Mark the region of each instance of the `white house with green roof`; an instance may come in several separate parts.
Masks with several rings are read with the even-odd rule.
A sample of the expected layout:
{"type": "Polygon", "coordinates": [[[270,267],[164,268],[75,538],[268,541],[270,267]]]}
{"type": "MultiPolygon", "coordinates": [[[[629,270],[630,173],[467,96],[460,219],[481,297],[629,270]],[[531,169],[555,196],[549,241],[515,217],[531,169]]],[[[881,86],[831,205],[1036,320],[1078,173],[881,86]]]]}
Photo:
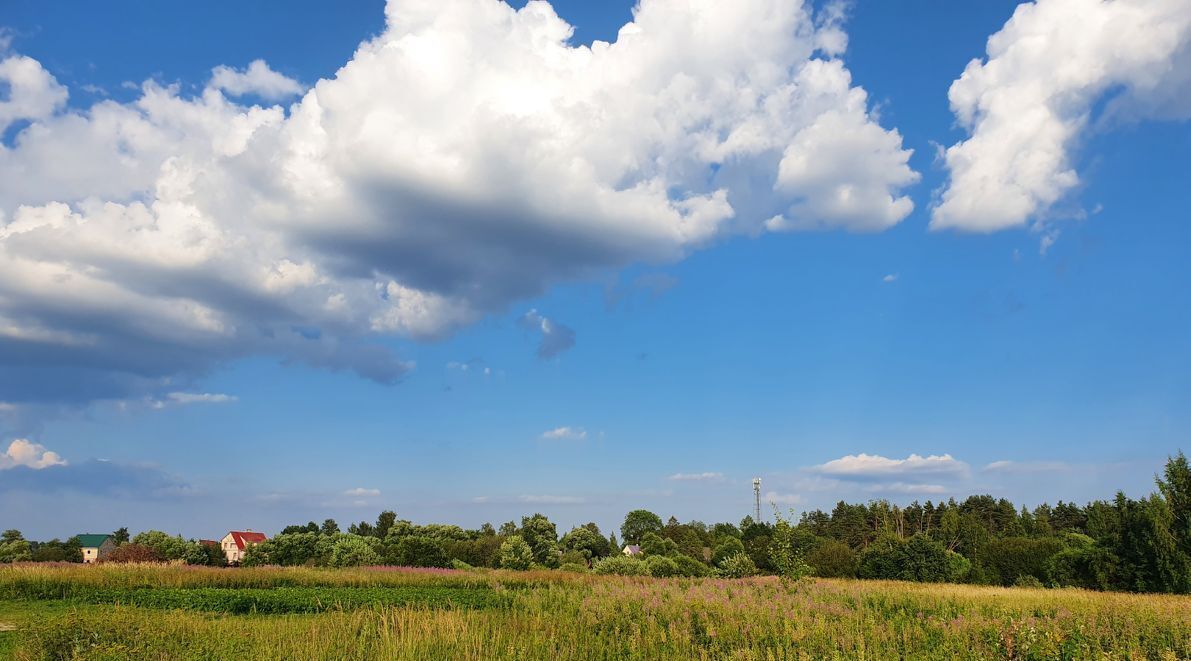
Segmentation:
{"type": "Polygon", "coordinates": [[[114,539],[111,535],[103,534],[81,534],[77,536],[79,541],[84,563],[94,563],[104,558],[117,547],[114,539]]]}

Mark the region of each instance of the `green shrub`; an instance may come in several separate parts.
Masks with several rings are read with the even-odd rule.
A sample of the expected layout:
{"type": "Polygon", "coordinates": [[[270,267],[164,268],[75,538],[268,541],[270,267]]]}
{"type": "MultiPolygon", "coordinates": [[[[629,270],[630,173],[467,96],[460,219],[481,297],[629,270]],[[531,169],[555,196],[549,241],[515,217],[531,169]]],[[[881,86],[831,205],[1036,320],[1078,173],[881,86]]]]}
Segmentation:
{"type": "Polygon", "coordinates": [[[1043,588],[1044,586],[1042,582],[1037,578],[1031,575],[1021,575],[1013,582],[1013,587],[1028,588],[1043,588]]]}
{"type": "Polygon", "coordinates": [[[665,556],[649,556],[643,560],[649,574],[654,577],[670,577],[679,575],[680,571],[676,562],[670,558],[665,556]]]}
{"type": "Polygon", "coordinates": [[[718,567],[726,559],[739,553],[744,553],[745,549],[741,540],[735,537],[725,537],[718,542],[713,552],[712,559],[712,563],[718,567]]]}
{"type": "Polygon", "coordinates": [[[587,573],[589,568],[584,564],[568,562],[560,565],[559,570],[564,572],[579,573],[587,573]]]}
{"type": "Polygon", "coordinates": [[[741,551],[724,559],[720,564],[716,574],[725,578],[743,578],[756,575],[758,570],[755,564],[747,554],[741,551]]]}
{"type": "Polygon", "coordinates": [[[807,563],[813,567],[815,576],[830,578],[855,578],[859,565],[859,557],[846,543],[835,540],[825,540],[814,549],[807,557],[807,563]]]}
{"type": "Polygon", "coordinates": [[[512,535],[505,540],[500,549],[500,567],[505,569],[522,570],[528,570],[534,560],[533,552],[528,543],[519,535],[512,535]]]}
{"type": "Polygon", "coordinates": [[[890,535],[880,538],[862,554],[859,572],[860,578],[888,579],[927,582],[944,582],[950,580],[953,568],[946,549],[942,544],[920,534],[903,541],[890,535]]]}
{"type": "Polygon", "coordinates": [[[353,535],[344,535],[335,542],[331,549],[329,564],[334,567],[350,567],[376,565],[380,563],[380,557],[370,544],[361,537],[353,535]]]}
{"type": "Polygon", "coordinates": [[[678,568],[678,575],[692,577],[703,577],[709,575],[711,569],[703,563],[687,555],[679,555],[673,558],[678,568]]]}
{"type": "Polygon", "coordinates": [[[958,553],[951,551],[947,551],[946,555],[948,571],[948,580],[952,582],[963,582],[968,579],[972,566],[970,561],[964,556],[958,553]]]}
{"type": "Polygon", "coordinates": [[[400,539],[396,546],[395,555],[398,565],[417,567],[449,567],[450,561],[441,542],[433,538],[421,536],[407,536],[400,539]]]}
{"type": "Polygon", "coordinates": [[[593,566],[592,571],[597,574],[612,574],[630,576],[640,576],[649,574],[647,565],[641,560],[621,555],[623,556],[613,556],[599,560],[593,566]]]}

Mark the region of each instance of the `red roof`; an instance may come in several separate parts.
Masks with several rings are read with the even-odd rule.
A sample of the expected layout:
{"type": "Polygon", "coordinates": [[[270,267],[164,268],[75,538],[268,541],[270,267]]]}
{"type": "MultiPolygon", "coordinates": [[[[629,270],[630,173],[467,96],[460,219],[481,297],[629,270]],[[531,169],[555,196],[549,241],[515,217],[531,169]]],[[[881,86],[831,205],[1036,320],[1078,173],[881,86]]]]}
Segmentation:
{"type": "Polygon", "coordinates": [[[258,544],[264,542],[267,538],[264,533],[248,531],[232,531],[229,533],[233,538],[239,550],[244,550],[247,544],[258,544]]]}

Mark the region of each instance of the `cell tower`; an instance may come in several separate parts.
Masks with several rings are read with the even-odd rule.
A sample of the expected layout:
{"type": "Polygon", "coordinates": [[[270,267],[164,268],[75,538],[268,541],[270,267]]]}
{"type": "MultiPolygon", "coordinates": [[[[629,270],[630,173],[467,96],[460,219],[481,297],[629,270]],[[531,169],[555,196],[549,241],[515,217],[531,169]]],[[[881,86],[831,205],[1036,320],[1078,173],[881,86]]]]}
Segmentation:
{"type": "Polygon", "coordinates": [[[761,478],[755,477],[752,482],[755,501],[755,520],[758,524],[761,523],[761,509],[760,500],[761,478]]]}

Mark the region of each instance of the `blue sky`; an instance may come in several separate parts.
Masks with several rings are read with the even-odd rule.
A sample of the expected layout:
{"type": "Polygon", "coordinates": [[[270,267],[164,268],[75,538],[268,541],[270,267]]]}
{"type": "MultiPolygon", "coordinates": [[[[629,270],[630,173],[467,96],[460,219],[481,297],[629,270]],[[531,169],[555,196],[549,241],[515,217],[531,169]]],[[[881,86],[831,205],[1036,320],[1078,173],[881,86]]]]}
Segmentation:
{"type": "MultiPolygon", "coordinates": [[[[485,0],[393,2],[389,28],[382,1],[332,9],[324,3],[206,3],[201,7],[14,1],[0,11],[0,58],[32,58],[55,82],[27,92],[0,83],[0,96],[51,99],[0,110],[4,132],[0,192],[1,259],[30,267],[4,275],[28,296],[0,290],[0,447],[21,440],[0,465],[1,524],[44,538],[125,525],[209,537],[229,528],[263,529],[332,516],[346,523],[392,508],[402,517],[472,526],[544,511],[564,529],[591,520],[611,529],[636,506],[684,519],[736,521],[751,510],[751,477],[761,475],[767,500],[799,510],[879,497],[904,502],[987,492],[1029,504],[1147,493],[1165,456],[1186,447],[1191,424],[1191,261],[1187,261],[1191,85],[1177,73],[1191,50],[1191,19],[1171,8],[1140,27],[1180,25],[1168,49],[1122,64],[1080,60],[1099,50],[1055,38],[1042,67],[1011,46],[1021,33],[1060,34],[1065,11],[1112,12],[1097,0],[1038,0],[1008,24],[1017,3],[867,2],[810,6],[795,42],[758,42],[757,59],[776,52],[780,69],[832,61],[868,94],[859,107],[824,86],[825,102],[796,100],[768,131],[782,141],[756,152],[687,163],[685,136],[723,120],[722,136],[756,118],[732,101],[773,82],[711,27],[706,42],[671,42],[642,19],[648,56],[694,80],[740,57],[739,91],[651,108],[662,93],[646,72],[609,96],[584,97],[622,63],[616,59],[552,87],[511,44],[534,38],[485,0]],[[182,119],[147,119],[167,136],[108,150],[74,139],[78,152],[37,150],[34,133],[71,136],[70,116],[102,132],[96,103],[135,109],[149,80],[180,103],[167,110],[226,128],[251,105],[278,105],[277,116],[234,154],[205,147],[231,138],[182,119]],[[331,145],[319,166],[355,186],[364,208],[271,197],[277,172],[304,172],[273,143],[301,144],[289,130],[304,92],[354,59],[356,88],[317,88],[331,145]],[[190,164],[201,173],[187,198],[223,232],[245,232],[210,255],[192,227],[175,243],[145,243],[166,264],[144,263],[118,250],[137,215],[109,219],[97,207],[168,201],[162,163],[190,164]],[[397,38],[421,20],[440,22],[426,34],[459,38],[492,67],[445,69],[424,60],[424,83],[397,88],[356,50],[364,40],[397,38]],[[578,160],[605,168],[599,140],[556,149],[558,135],[587,132],[612,140],[706,107],[716,113],[642,147],[654,159],[608,179],[617,207],[560,202],[549,189],[587,195],[578,160]],[[551,120],[498,132],[481,123],[482,146],[436,161],[471,119],[438,125],[433,115],[494,89],[496,107],[551,120]],[[260,260],[318,271],[272,300],[284,314],[206,275],[260,260]],[[631,109],[623,126],[557,106],[522,108],[541,88],[582,104],[631,109]],[[724,188],[735,213],[703,235],[687,203],[724,188]],[[81,162],[144,164],[145,183],[125,186],[65,163],[81,162]],[[34,266],[102,279],[93,289],[38,288],[34,266]],[[666,185],[659,198],[670,216],[622,195],[648,173],[666,185]],[[949,103],[948,90],[974,58],[988,65],[971,98],[949,103]],[[55,211],[54,201],[85,219],[79,226],[17,215],[21,205],[55,211]],[[811,165],[787,187],[772,183],[781,154],[811,165]],[[558,159],[556,181],[520,161],[522,152],[558,159]],[[394,115],[420,130],[384,153],[394,115]],[[817,112],[855,122],[806,139],[817,112]],[[875,202],[858,210],[831,205],[841,186],[875,202]],[[302,287],[343,287],[313,313],[302,287]],[[389,304],[362,324],[344,321],[365,306],[389,304]],[[991,176],[965,189],[968,163],[991,176]],[[1036,102],[1035,76],[1059,93],[1036,102]],[[247,66],[260,58],[273,76],[250,77],[247,66]],[[682,216],[682,240],[659,219],[682,216]],[[236,76],[214,91],[214,67],[236,76]],[[985,41],[999,32],[1005,49],[989,54],[985,41]],[[760,225],[775,209],[791,225],[760,225]],[[1039,105],[1052,111],[1039,125],[1028,111],[1039,105]],[[38,222],[59,232],[39,243],[38,222]],[[1080,72],[1045,81],[1049,69],[1080,72]],[[201,105],[205,93],[231,106],[201,105]],[[956,117],[966,102],[977,120],[956,117]],[[371,212],[377,225],[352,224],[371,212]]],[[[634,15],[632,2],[559,2],[552,8],[575,29],[570,47],[611,40],[634,15]]],[[[766,11],[797,14],[797,1],[752,0],[729,18],[752,30],[766,11]]],[[[645,2],[663,18],[673,2],[645,2]]]]}

